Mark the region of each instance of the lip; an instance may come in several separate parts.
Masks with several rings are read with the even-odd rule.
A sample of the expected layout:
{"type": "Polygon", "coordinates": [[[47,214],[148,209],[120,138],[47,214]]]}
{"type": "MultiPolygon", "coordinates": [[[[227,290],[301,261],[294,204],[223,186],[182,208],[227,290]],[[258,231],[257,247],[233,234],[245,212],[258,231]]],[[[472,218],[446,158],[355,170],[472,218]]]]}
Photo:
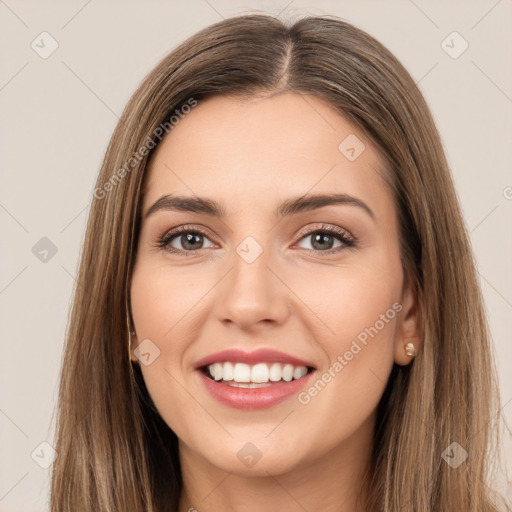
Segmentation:
{"type": "Polygon", "coordinates": [[[298,394],[310,381],[316,369],[312,363],[279,351],[262,348],[251,352],[247,352],[239,349],[228,349],[212,354],[201,359],[194,366],[195,372],[204,386],[211,396],[221,403],[230,407],[238,409],[260,409],[274,406],[294,395],[298,394]],[[223,362],[239,362],[249,364],[255,364],[263,362],[289,364],[296,366],[304,366],[312,370],[302,378],[288,382],[280,381],[261,388],[237,388],[213,380],[203,373],[202,369],[209,365],[223,362]]]}
{"type": "Polygon", "coordinates": [[[194,366],[196,370],[202,367],[219,362],[240,362],[248,364],[254,364],[262,362],[276,362],[286,364],[291,364],[295,366],[306,366],[314,369],[315,367],[312,363],[295,357],[282,352],[271,349],[263,349],[263,348],[251,352],[247,352],[239,349],[229,349],[218,352],[205,357],[198,361],[194,366]]]}
{"type": "Polygon", "coordinates": [[[303,377],[299,379],[288,382],[278,382],[262,388],[239,388],[230,386],[211,379],[198,369],[196,373],[211,396],[223,404],[236,409],[260,409],[272,407],[299,393],[309,383],[316,371],[312,371],[303,377]]]}

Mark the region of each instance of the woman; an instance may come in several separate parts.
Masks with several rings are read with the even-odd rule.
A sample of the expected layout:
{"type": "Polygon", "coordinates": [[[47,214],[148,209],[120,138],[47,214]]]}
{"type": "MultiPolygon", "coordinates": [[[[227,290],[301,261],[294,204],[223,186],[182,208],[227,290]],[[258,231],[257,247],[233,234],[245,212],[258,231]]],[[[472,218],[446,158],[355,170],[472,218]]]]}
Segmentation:
{"type": "Polygon", "coordinates": [[[57,453],[52,480],[52,511],[77,510],[161,511],[260,510],[385,511],[498,511],[487,483],[487,453],[498,403],[484,310],[467,234],[437,130],[425,102],[410,75],[382,45],[362,31],[333,17],[307,17],[288,27],[270,16],[252,15],[229,19],[202,30],[164,58],[142,83],[129,102],[110,142],[94,193],[69,329],[60,390],[57,453]]]}

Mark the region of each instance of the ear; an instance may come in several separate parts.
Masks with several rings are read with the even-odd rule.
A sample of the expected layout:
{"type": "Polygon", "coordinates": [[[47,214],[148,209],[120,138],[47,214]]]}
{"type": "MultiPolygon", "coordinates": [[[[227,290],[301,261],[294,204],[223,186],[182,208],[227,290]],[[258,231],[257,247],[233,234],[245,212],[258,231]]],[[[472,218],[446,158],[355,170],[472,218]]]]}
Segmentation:
{"type": "Polygon", "coordinates": [[[417,296],[412,287],[408,286],[403,294],[402,303],[402,309],[398,318],[398,324],[396,330],[394,353],[394,357],[395,363],[402,366],[407,365],[414,359],[414,355],[408,355],[406,351],[406,345],[413,343],[416,354],[421,350],[422,341],[421,330],[421,312],[417,296]]]}
{"type": "Polygon", "coordinates": [[[130,359],[133,363],[134,362],[138,363],[138,358],[135,356],[134,351],[137,347],[139,343],[138,340],[136,332],[134,328],[130,326],[130,331],[129,335],[131,338],[131,342],[130,359]]]}

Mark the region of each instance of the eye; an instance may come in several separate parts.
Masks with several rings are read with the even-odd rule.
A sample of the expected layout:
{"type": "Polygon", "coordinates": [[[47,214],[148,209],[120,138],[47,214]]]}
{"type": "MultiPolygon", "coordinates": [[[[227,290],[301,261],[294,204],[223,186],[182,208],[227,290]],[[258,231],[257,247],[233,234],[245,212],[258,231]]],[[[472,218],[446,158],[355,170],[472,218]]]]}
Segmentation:
{"type": "MultiPolygon", "coordinates": [[[[348,247],[356,247],[357,239],[351,235],[345,230],[336,226],[322,225],[319,228],[306,230],[300,233],[299,247],[310,250],[327,254],[336,253],[348,247]],[[309,238],[311,248],[306,247],[309,238]]],[[[185,226],[181,226],[166,233],[157,241],[156,246],[169,252],[177,254],[188,255],[193,255],[202,249],[215,247],[215,245],[209,238],[206,232],[200,229],[185,226]]]]}
{"type": "Polygon", "coordinates": [[[172,253],[193,254],[198,250],[216,246],[209,239],[204,232],[196,228],[192,229],[185,226],[181,226],[167,233],[158,240],[157,247],[162,248],[172,253]],[[210,245],[205,247],[205,241],[209,241],[210,245]]]}
{"type": "MultiPolygon", "coordinates": [[[[312,248],[310,249],[319,252],[323,252],[328,254],[338,252],[345,247],[354,247],[356,244],[356,239],[345,230],[336,226],[330,226],[322,225],[320,228],[313,230],[306,231],[301,233],[300,243],[304,243],[309,244],[312,248]]],[[[301,248],[309,249],[302,244],[301,248]]]]}

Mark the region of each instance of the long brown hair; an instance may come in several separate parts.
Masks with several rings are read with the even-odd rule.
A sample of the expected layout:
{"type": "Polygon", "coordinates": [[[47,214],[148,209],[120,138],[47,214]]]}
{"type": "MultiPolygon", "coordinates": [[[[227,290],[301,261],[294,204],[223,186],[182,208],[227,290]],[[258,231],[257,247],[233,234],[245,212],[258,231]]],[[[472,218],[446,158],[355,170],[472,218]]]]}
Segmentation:
{"type": "Polygon", "coordinates": [[[497,510],[486,482],[493,419],[498,409],[498,396],[490,350],[488,329],[468,236],[439,136],[425,101],[410,75],[390,52],[368,34],[332,16],[306,17],[288,25],[269,15],[249,15],[224,20],[197,33],[165,57],[143,81],[130,100],[111,138],[95,188],[78,274],[61,375],[56,440],[57,457],[52,468],[51,512],[88,511],[176,511],[182,483],[176,436],[155,410],[138,366],[129,361],[127,313],[131,277],[140,225],[141,201],[147,164],[163,126],[170,133],[172,112],[213,95],[306,94],[322,98],[374,142],[386,164],[401,227],[401,252],[404,274],[418,294],[422,323],[423,348],[411,366],[394,368],[378,408],[372,470],[368,477],[369,511],[446,511],[487,512],[497,510]],[[455,470],[441,456],[454,441],[470,454],[464,463],[455,470]]]}

